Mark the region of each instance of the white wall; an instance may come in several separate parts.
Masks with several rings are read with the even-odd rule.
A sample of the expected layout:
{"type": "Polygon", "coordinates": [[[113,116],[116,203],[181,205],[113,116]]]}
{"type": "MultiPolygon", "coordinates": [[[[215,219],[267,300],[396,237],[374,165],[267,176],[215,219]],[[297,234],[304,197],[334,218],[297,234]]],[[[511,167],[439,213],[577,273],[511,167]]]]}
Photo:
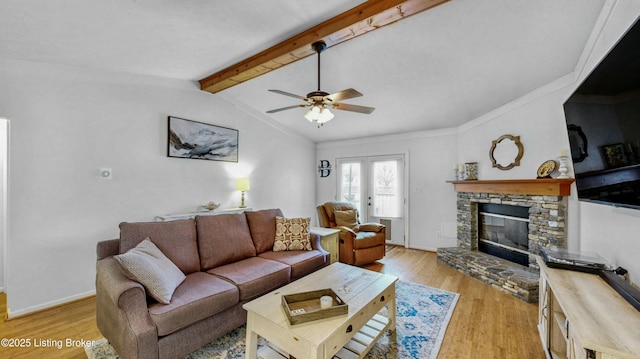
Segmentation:
{"type": "Polygon", "coordinates": [[[193,211],[201,204],[211,201],[222,202],[222,208],[239,206],[240,194],[235,188],[235,178],[249,176],[252,189],[246,193],[247,205],[257,209],[281,207],[286,215],[314,216],[315,144],[278,130],[217,96],[199,90],[195,83],[118,73],[111,73],[9,60],[0,60],[0,107],[2,115],[12,119],[9,178],[10,224],[6,286],[11,316],[17,315],[94,293],[95,247],[98,241],[118,237],[120,221],[151,221],[155,215],[193,211]],[[168,115],[239,129],[239,163],[170,158],[166,157],[168,115]],[[98,173],[100,167],[110,167],[114,171],[112,180],[100,179],[98,173]]]}
{"type": "MultiPolygon", "coordinates": [[[[591,37],[584,50],[582,58],[576,66],[576,71],[539,88],[456,129],[422,136],[413,134],[386,136],[361,142],[349,141],[318,144],[317,160],[350,155],[363,155],[406,150],[411,152],[409,198],[411,205],[410,228],[411,247],[431,250],[446,246],[455,246],[455,240],[435,237],[435,230],[456,221],[455,196],[452,186],[444,182],[452,178],[451,171],[453,162],[478,162],[480,179],[508,179],[535,178],[538,166],[546,160],[559,158],[560,152],[569,148],[563,104],[608,51],[640,15],[640,0],[620,1],[611,0],[607,2],[591,37]],[[524,147],[524,155],[519,166],[507,171],[492,168],[489,153],[492,141],[505,134],[519,135],[524,147]],[[424,192],[415,191],[423,187],[424,192]]],[[[640,230],[640,211],[617,209],[609,206],[579,202],[574,184],[568,210],[568,246],[570,250],[592,251],[598,253],[613,265],[622,266],[629,270],[633,282],[640,284],[640,242],[636,239],[640,230]]],[[[328,179],[318,179],[317,203],[332,199],[335,194],[335,175],[328,179]]],[[[574,175],[571,165],[569,174],[574,175]]]]}
{"type": "MultiPolygon", "coordinates": [[[[335,158],[408,153],[408,164],[409,172],[407,195],[409,215],[407,237],[411,248],[435,250],[439,247],[448,247],[456,245],[455,221],[456,215],[455,193],[452,185],[445,182],[453,179],[453,164],[457,162],[455,130],[411,133],[355,140],[319,143],[317,147],[317,164],[321,160],[329,160],[335,168],[335,158]],[[441,236],[436,236],[439,231],[441,236]]],[[[329,177],[316,179],[317,191],[316,200],[318,204],[335,200],[337,180],[334,170],[329,177]]]]}
{"type": "MultiPolygon", "coordinates": [[[[640,0],[627,1],[608,1],[598,22],[594,27],[594,32],[583,52],[583,57],[577,65],[575,74],[570,74],[536,90],[527,95],[461,127],[458,139],[458,150],[460,159],[475,159],[478,153],[483,154],[492,140],[506,133],[520,135],[525,148],[525,153],[520,166],[506,172],[491,168],[490,162],[486,159],[479,163],[480,179],[514,178],[535,178],[537,168],[545,159],[556,159],[562,149],[569,149],[563,105],[575,90],[640,15],[640,0]]],[[[569,201],[568,218],[568,246],[570,250],[594,252],[605,258],[610,264],[627,268],[634,283],[640,284],[640,263],[638,256],[640,245],[636,235],[640,232],[640,211],[614,208],[609,206],[578,201],[574,183],[569,201]]]]}

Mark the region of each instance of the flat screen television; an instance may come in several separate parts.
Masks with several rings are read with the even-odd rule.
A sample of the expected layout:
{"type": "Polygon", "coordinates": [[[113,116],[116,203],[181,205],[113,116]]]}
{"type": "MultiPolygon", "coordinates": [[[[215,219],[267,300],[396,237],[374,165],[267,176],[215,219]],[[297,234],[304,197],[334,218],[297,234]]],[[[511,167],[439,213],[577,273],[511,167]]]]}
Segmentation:
{"type": "Polygon", "coordinates": [[[564,107],[572,159],[579,199],[616,206],[640,209],[640,22],[636,22],[619,41],[565,103],[564,107]]]}

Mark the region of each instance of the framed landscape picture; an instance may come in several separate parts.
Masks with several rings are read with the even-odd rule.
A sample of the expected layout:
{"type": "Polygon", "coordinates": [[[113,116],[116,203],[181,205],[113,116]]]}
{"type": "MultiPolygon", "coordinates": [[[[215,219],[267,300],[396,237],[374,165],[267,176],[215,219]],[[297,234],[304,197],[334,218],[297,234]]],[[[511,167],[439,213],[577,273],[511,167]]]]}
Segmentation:
{"type": "Polygon", "coordinates": [[[238,130],[218,126],[184,119],[176,117],[168,116],[168,156],[172,157],[219,161],[238,162],[238,130]]]}

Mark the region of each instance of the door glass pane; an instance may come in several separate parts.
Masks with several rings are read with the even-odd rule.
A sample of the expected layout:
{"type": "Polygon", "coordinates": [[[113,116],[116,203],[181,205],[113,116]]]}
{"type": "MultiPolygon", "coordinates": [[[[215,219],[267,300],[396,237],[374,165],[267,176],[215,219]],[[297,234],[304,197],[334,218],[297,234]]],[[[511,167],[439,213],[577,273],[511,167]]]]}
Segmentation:
{"type": "Polygon", "coordinates": [[[341,171],[339,201],[346,201],[354,204],[360,213],[362,213],[361,208],[361,162],[352,162],[350,163],[342,163],[340,169],[341,171]]]}
{"type": "Polygon", "coordinates": [[[373,184],[374,202],[373,215],[376,217],[401,217],[400,207],[401,209],[399,191],[398,161],[394,160],[389,161],[379,161],[373,162],[373,184]]]}

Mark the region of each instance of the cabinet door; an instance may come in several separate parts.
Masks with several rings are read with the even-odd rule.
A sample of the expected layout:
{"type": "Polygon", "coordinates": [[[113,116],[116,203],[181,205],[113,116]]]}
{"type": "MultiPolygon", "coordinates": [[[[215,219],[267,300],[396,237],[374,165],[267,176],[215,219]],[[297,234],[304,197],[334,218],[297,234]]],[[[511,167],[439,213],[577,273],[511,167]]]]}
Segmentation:
{"type": "Polygon", "coordinates": [[[588,359],[586,350],[583,348],[581,343],[579,339],[570,333],[569,334],[569,353],[568,358],[571,359],[588,359]]]}
{"type": "Polygon", "coordinates": [[[539,291],[539,315],[538,328],[545,351],[549,348],[548,344],[549,338],[549,295],[546,278],[542,272],[540,276],[539,291]]]}

